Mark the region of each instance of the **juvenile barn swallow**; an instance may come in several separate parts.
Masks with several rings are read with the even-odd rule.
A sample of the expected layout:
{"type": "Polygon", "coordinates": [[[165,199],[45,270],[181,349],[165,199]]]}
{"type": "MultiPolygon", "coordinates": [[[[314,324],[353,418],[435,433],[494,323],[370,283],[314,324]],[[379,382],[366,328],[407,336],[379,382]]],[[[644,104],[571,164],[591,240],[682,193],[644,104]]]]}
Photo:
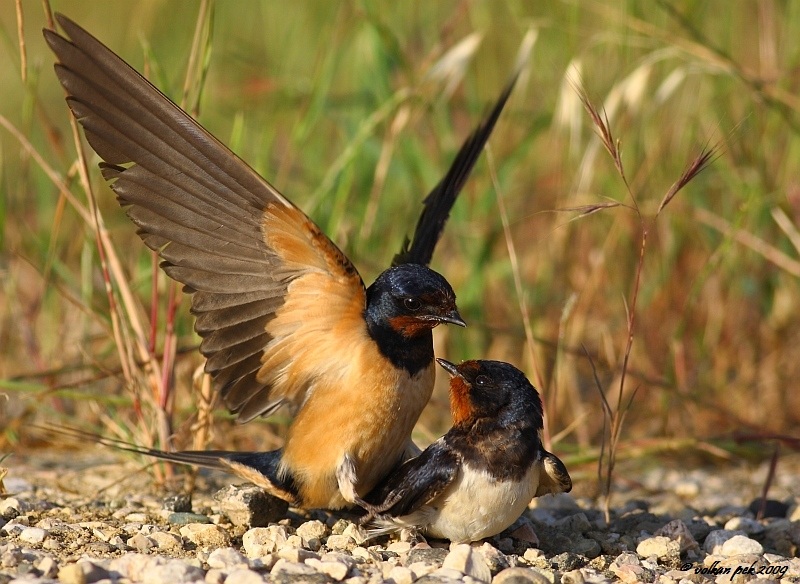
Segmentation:
{"type": "Polygon", "coordinates": [[[433,537],[461,543],[475,541],[495,535],[511,525],[522,513],[532,498],[550,493],[569,492],[573,485],[564,463],[542,447],[543,407],[539,394],[520,370],[505,362],[482,360],[465,361],[460,366],[438,358],[438,362],[451,376],[449,392],[453,427],[417,457],[406,461],[365,497],[372,507],[362,522],[369,523],[374,517],[372,536],[411,527],[433,537]]]}
{"type": "Polygon", "coordinates": [[[452,205],[481,152],[514,85],[515,75],[489,114],[463,144],[447,174],[428,196],[411,241],[406,241],[390,266],[367,288],[350,260],[302,211],[101,42],[62,14],[56,18],[68,37],[44,29],[45,39],[58,58],[54,71],[66,91],[68,105],[84,130],[88,143],[102,159],[101,169],[145,244],[160,255],[162,268],[189,293],[207,370],[226,407],[243,423],[287,405],[294,415],[283,449],[267,452],[192,451],[170,452],[144,450],[162,459],[230,470],[298,507],[338,509],[358,503],[404,457],[414,425],[431,395],[435,376],[432,329],[443,322],[463,326],[453,290],[445,278],[427,267],[452,205]]]}

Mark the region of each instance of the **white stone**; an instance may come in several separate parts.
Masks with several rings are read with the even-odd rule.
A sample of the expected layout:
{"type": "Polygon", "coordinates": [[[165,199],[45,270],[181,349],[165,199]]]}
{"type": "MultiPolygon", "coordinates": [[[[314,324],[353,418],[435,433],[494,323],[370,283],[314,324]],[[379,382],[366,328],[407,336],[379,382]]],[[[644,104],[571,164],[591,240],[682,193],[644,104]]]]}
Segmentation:
{"type": "Polygon", "coordinates": [[[670,522],[655,532],[655,535],[667,537],[678,542],[681,553],[691,550],[699,550],[699,545],[693,536],[688,527],[682,520],[677,519],[670,522]]]}
{"type": "Polygon", "coordinates": [[[230,542],[230,537],[227,531],[218,525],[194,523],[181,527],[180,532],[181,536],[187,539],[200,548],[216,548],[229,546],[230,542]]]}
{"type": "Polygon", "coordinates": [[[637,545],[636,551],[639,556],[646,558],[653,556],[660,558],[678,558],[680,555],[680,543],[665,536],[655,536],[644,539],[637,545]]]}
{"type": "Polygon", "coordinates": [[[240,552],[233,548],[229,547],[224,547],[212,551],[209,555],[207,561],[209,567],[220,569],[229,569],[248,567],[248,560],[240,552]]]}
{"type": "Polygon", "coordinates": [[[549,584],[552,582],[538,571],[530,568],[515,567],[505,569],[497,574],[492,581],[492,584],[505,584],[509,582],[516,584],[549,584]]]}
{"type": "Polygon", "coordinates": [[[314,558],[310,558],[304,562],[319,572],[327,575],[336,581],[342,581],[347,575],[350,568],[344,563],[333,561],[324,561],[314,558]]]}
{"type": "Polygon", "coordinates": [[[167,552],[177,552],[183,550],[183,542],[180,537],[173,533],[160,531],[152,534],[149,538],[151,540],[155,543],[158,549],[167,552]]]}
{"type": "Polygon", "coordinates": [[[327,538],[326,545],[328,549],[343,550],[352,549],[356,547],[356,541],[349,535],[331,535],[327,538]]]}
{"type": "Polygon", "coordinates": [[[318,573],[314,568],[303,563],[291,562],[284,559],[280,558],[271,569],[270,573],[273,574],[283,573],[295,575],[309,575],[318,573]]]}
{"type": "Polygon", "coordinates": [[[35,545],[36,544],[40,544],[44,541],[48,534],[46,530],[35,527],[27,527],[18,535],[19,539],[29,544],[35,545]]]}
{"type": "Polygon", "coordinates": [[[736,535],[744,535],[740,532],[735,532],[727,530],[714,530],[707,535],[703,546],[705,551],[709,554],[716,554],[720,553],[721,548],[724,543],[736,535]]]}
{"type": "Polygon", "coordinates": [[[482,555],[478,553],[468,544],[455,544],[451,546],[451,551],[445,558],[442,568],[456,570],[479,581],[486,582],[491,582],[491,571],[486,561],[482,555]]]}
{"type": "Polygon", "coordinates": [[[390,571],[387,578],[397,584],[411,584],[420,577],[416,575],[411,569],[401,566],[394,566],[390,571]]]}
{"type": "Polygon", "coordinates": [[[243,569],[236,569],[230,572],[224,580],[225,584],[262,584],[266,581],[263,576],[258,573],[248,569],[243,569]]]}
{"type": "Polygon", "coordinates": [[[243,536],[243,547],[248,558],[255,558],[265,556],[276,551],[285,545],[288,539],[285,527],[276,525],[263,528],[253,528],[247,531],[243,536]]]}
{"type": "Polygon", "coordinates": [[[734,556],[746,554],[759,554],[763,553],[763,547],[758,541],[751,539],[743,535],[735,535],[723,543],[719,552],[721,555],[728,556],[734,556]]]}
{"type": "Polygon", "coordinates": [[[734,517],[727,522],[724,527],[725,530],[736,531],[740,531],[747,535],[753,535],[763,533],[765,529],[764,525],[757,521],[748,517],[734,517]]]}

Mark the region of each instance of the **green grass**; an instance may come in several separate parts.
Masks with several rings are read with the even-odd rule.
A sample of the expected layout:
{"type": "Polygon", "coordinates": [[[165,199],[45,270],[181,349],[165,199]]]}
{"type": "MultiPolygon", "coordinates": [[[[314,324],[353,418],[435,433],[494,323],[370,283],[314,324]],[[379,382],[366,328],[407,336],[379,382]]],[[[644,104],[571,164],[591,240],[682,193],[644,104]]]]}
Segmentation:
{"type": "MultiPolygon", "coordinates": [[[[351,257],[368,283],[386,266],[415,222],[422,198],[446,169],[460,143],[501,90],[529,28],[538,32],[532,58],[490,141],[492,167],[484,154],[455,209],[432,265],[452,282],[469,328],[437,332],[437,353],[449,359],[496,358],[522,366],[541,387],[553,435],[563,432],[556,451],[594,452],[603,440],[603,415],[586,348],[614,405],[627,341],[626,303],[632,299],[641,239],[641,223],[634,212],[620,206],[584,216],[562,209],[631,199],[573,87],[581,82],[594,104],[605,108],[632,191],[645,217],[653,217],[665,192],[704,146],[720,146],[720,157],[682,191],[651,227],[643,266],[625,396],[639,388],[622,431],[620,449],[646,439],[694,438],[714,441],[742,429],[784,432],[797,427],[800,399],[793,389],[800,374],[800,233],[800,99],[796,98],[800,26],[798,3],[728,1],[634,2],[364,2],[220,2],[214,5],[210,40],[203,44],[187,104],[199,94],[199,120],[309,214],[351,257]],[[477,31],[483,39],[451,94],[428,72],[459,41],[477,31]],[[504,199],[535,344],[531,351],[526,337],[496,193],[504,199]]],[[[134,419],[135,388],[124,382],[92,226],[61,198],[52,181],[11,132],[0,130],[0,394],[0,423],[7,443],[26,444],[18,429],[32,422],[55,421],[79,425],[134,419]]],[[[76,157],[64,101],[39,30],[46,24],[39,3],[24,2],[27,81],[22,82],[13,3],[0,8],[0,71],[5,85],[0,114],[24,136],[85,205],[86,197],[72,168],[76,157]]],[[[58,2],[58,9],[85,26],[179,103],[200,4],[152,0],[102,6],[86,2],[58,2]]],[[[98,174],[94,157],[90,162],[99,208],[146,323],[153,286],[151,258],[98,174]]],[[[175,375],[176,426],[194,412],[191,373],[201,364],[185,299],[175,315],[178,354],[175,375]]],[[[421,441],[440,435],[449,425],[446,392],[442,384],[418,427],[421,441]]],[[[257,444],[261,434],[281,431],[279,422],[229,430],[230,444],[257,444]]],[[[160,352],[168,288],[162,273],[157,284],[160,352]]]]}

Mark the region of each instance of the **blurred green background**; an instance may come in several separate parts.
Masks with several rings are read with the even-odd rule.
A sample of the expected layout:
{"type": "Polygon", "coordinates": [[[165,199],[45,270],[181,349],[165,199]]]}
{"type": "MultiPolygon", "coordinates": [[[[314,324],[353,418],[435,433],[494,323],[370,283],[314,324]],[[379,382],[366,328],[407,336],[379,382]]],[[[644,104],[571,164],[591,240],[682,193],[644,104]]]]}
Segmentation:
{"type": "MultiPolygon", "coordinates": [[[[468,329],[436,329],[437,353],[449,359],[488,358],[507,360],[523,368],[543,393],[555,450],[575,461],[596,459],[606,426],[592,365],[613,409],[617,406],[643,230],[648,234],[621,410],[632,396],[619,448],[634,456],[644,448],[729,448],[735,432],[796,433],[800,416],[797,380],[800,376],[800,97],[800,2],[715,0],[662,2],[521,1],[225,1],[209,4],[164,0],[99,2],[52,2],[147,76],[172,99],[196,110],[202,123],[312,217],[350,256],[368,284],[385,267],[415,223],[422,198],[445,172],[458,147],[505,85],[526,34],[536,37],[530,61],[453,213],[432,265],[453,283],[468,329]],[[620,143],[629,194],[577,96],[581,83],[620,143]],[[703,147],[718,147],[718,157],[653,220],[663,196],[703,147]],[[208,18],[196,65],[188,65],[199,14],[208,18]],[[626,204],[589,213],[573,209],[617,201],[626,204]],[[511,254],[498,199],[503,199],[513,250],[511,254]],[[187,66],[192,72],[184,102],[187,66]]],[[[125,427],[146,426],[153,398],[147,371],[124,371],[122,360],[139,367],[124,306],[116,340],[93,227],[59,191],[43,164],[65,180],[76,200],[86,207],[66,105],[40,32],[47,20],[40,1],[23,0],[24,78],[14,2],[0,6],[2,97],[0,151],[0,450],[23,450],[41,443],[24,430],[32,423],[60,423],[126,435],[125,427]]],[[[153,260],[97,172],[95,156],[88,159],[100,212],[146,328],[151,358],[161,363],[169,289],[163,273],[153,282],[153,260]]],[[[202,365],[185,298],[175,318],[177,355],[169,383],[168,416],[175,431],[188,428],[197,406],[191,375],[202,365]]],[[[239,427],[218,411],[217,446],[270,448],[287,422],[283,417],[239,427]]],[[[424,444],[449,428],[446,387],[442,379],[415,435],[424,444]]]]}

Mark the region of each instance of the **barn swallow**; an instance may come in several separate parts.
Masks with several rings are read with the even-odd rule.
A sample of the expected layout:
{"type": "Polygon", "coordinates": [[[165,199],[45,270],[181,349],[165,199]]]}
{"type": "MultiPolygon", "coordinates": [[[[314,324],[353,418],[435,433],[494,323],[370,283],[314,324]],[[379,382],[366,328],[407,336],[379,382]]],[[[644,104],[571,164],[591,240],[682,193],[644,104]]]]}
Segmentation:
{"type": "Polygon", "coordinates": [[[372,536],[408,528],[416,529],[435,538],[442,538],[461,543],[475,541],[495,535],[511,525],[522,513],[532,498],[550,493],[569,492],[573,484],[564,463],[542,446],[543,408],[539,394],[522,372],[508,363],[488,360],[472,360],[456,365],[443,359],[436,360],[451,376],[449,391],[453,427],[417,457],[405,461],[365,498],[370,505],[369,513],[362,521],[377,526],[369,532],[372,536]]]}
{"type": "Polygon", "coordinates": [[[230,470],[298,507],[338,509],[358,503],[413,447],[411,432],[432,391],[435,376],[432,329],[442,323],[464,326],[453,290],[445,278],[427,267],[452,205],[481,152],[514,86],[516,74],[488,115],[465,142],[445,176],[428,195],[412,239],[405,242],[390,266],[367,288],[350,260],[303,212],[100,41],[63,15],[56,16],[67,37],[44,29],[45,40],[57,56],[56,75],[66,91],[68,105],[84,131],[89,144],[102,159],[101,170],[146,245],[160,255],[162,269],[191,295],[191,310],[215,390],[241,423],[288,406],[294,415],[283,449],[266,452],[192,451],[172,452],[148,450],[149,454],[169,460],[230,470]]]}

